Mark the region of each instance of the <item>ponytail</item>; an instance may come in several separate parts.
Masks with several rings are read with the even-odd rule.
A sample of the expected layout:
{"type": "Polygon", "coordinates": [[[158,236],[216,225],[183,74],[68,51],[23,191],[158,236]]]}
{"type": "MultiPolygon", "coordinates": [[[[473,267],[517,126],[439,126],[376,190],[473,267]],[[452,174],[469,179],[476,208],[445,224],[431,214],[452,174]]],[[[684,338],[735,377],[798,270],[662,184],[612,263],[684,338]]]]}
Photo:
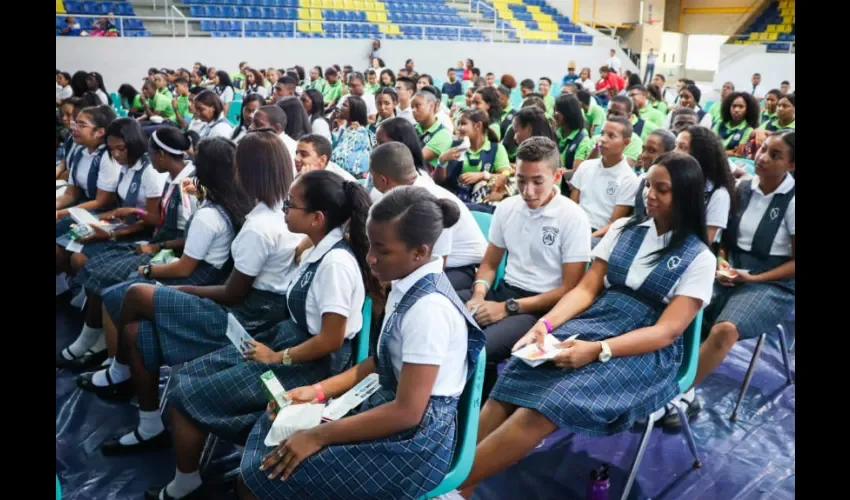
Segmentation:
{"type": "Polygon", "coordinates": [[[451,228],[459,221],[460,215],[460,210],[454,202],[446,198],[437,200],[437,204],[442,212],[442,218],[443,228],[451,228]]]}
{"type": "Polygon", "coordinates": [[[378,280],[372,275],[366,258],[370,245],[366,228],[367,221],[371,204],[371,199],[365,188],[356,181],[343,181],[343,191],[345,195],[345,207],[350,215],[348,223],[348,241],[358,263],[366,290],[374,299],[382,294],[382,289],[378,280]]]}
{"type": "Polygon", "coordinates": [[[151,134],[149,145],[151,152],[161,151],[175,158],[181,159],[188,151],[196,149],[200,139],[199,135],[193,131],[188,131],[184,132],[175,127],[166,127],[158,129],[151,134]]]}

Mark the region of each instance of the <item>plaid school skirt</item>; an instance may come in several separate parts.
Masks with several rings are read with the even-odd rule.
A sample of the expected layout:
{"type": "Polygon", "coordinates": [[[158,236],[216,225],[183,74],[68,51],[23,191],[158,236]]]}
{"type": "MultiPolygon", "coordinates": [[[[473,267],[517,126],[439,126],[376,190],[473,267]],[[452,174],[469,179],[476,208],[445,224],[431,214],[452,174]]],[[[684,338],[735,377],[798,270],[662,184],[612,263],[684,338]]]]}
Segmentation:
{"type": "MultiPolygon", "coordinates": [[[[182,292],[166,286],[157,286],[154,295],[154,321],[140,321],[137,342],[137,346],[144,360],[146,367],[154,373],[163,365],[172,366],[198,358],[230,344],[230,340],[226,337],[228,313],[232,313],[249,334],[265,331],[289,317],[286,296],[252,288],[241,304],[233,306],[223,306],[211,300],[182,292]]],[[[262,336],[256,335],[257,340],[263,341],[262,336]]]]}
{"type": "MultiPolygon", "coordinates": [[[[259,470],[264,457],[274,449],[263,443],[272,423],[264,413],[248,437],[240,468],[243,481],[258,499],[297,498],[347,500],[386,500],[417,499],[435,488],[443,479],[450,469],[456,437],[457,398],[432,397],[421,422],[417,427],[386,438],[361,443],[329,446],[301,462],[286,481],[268,479],[267,473],[259,470]]],[[[371,397],[370,401],[380,394],[382,390],[371,397]]]]}
{"type": "MultiPolygon", "coordinates": [[[[560,428],[591,436],[612,435],[631,428],[635,421],[645,417],[668,403],[680,392],[675,378],[682,360],[683,345],[681,337],[672,344],[657,351],[637,356],[615,357],[606,363],[592,362],[576,370],[560,369],[550,362],[532,368],[519,359],[511,358],[490,395],[492,399],[539,411],[560,428]]],[[[577,340],[600,341],[655,324],[660,313],[645,303],[625,293],[609,289],[584,313],[552,332],[561,342],[575,334],[580,334],[577,340]]]]}
{"type": "MultiPolygon", "coordinates": [[[[217,268],[205,261],[200,261],[195,270],[189,277],[172,279],[160,279],[160,284],[172,286],[183,285],[206,286],[223,284],[229,275],[227,270],[217,268]]],[[[101,289],[102,304],[114,323],[118,321],[123,303],[123,297],[129,287],[138,283],[153,284],[157,281],[138,278],[128,279],[129,273],[124,280],[101,289]]],[[[132,257],[145,257],[149,262],[154,255],[146,254],[132,257]]],[[[95,289],[90,289],[83,281],[86,290],[96,294],[95,289]]],[[[133,274],[137,273],[138,265],[133,269],[133,274]]],[[[102,286],[108,282],[101,280],[100,285],[102,286]]],[[[133,259],[139,261],[141,259],[133,259]]]]}
{"type": "Polygon", "coordinates": [[[739,334],[739,340],[751,339],[759,336],[763,333],[774,331],[777,325],[786,319],[795,306],[795,293],[781,283],[747,283],[731,287],[726,287],[715,283],[711,303],[706,309],[703,327],[706,334],[716,323],[729,322],[734,324],[739,334]]]}
{"type": "MultiPolygon", "coordinates": [[[[328,359],[286,366],[280,363],[268,364],[245,360],[240,352],[231,344],[216,351],[189,362],[177,371],[173,389],[169,391],[168,400],[170,404],[205,431],[212,433],[234,443],[244,443],[258,419],[264,417],[268,399],[262,388],[260,375],[271,369],[283,386],[288,389],[315,384],[337,373],[332,370],[328,359]]],[[[276,351],[298,345],[309,339],[310,335],[292,320],[286,320],[275,328],[274,341],[268,346],[276,351]]],[[[350,342],[345,342],[341,351],[351,352],[350,342]]]]}
{"type": "Polygon", "coordinates": [[[90,259],[77,275],[77,280],[86,288],[87,292],[102,296],[107,288],[113,285],[133,279],[136,275],[139,266],[147,265],[155,254],[136,254],[135,243],[120,242],[113,245],[98,255],[90,259]]]}

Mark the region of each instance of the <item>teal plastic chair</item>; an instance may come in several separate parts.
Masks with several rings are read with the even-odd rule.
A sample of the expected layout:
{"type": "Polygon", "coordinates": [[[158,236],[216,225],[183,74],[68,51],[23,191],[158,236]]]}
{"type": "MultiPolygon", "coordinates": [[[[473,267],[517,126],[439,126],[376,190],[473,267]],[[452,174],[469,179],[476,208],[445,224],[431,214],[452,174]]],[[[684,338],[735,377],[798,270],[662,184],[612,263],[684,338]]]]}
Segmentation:
{"type": "Polygon", "coordinates": [[[372,299],[367,296],[362,309],[362,328],[355,340],[355,364],[360,363],[366,359],[369,355],[370,332],[372,317],[372,299]]]}
{"type": "Polygon", "coordinates": [[[464,94],[464,96],[466,92],[471,85],[472,87],[472,82],[469,80],[463,80],[462,83],[462,90],[464,94]]]}
{"type": "Polygon", "coordinates": [[[227,117],[228,121],[235,127],[239,122],[240,114],[241,114],[242,102],[241,100],[237,101],[235,100],[231,102],[227,117]]]}
{"type": "Polygon", "coordinates": [[[472,468],[477,442],[477,438],[486,359],[486,352],[482,350],[476,362],[475,371],[471,383],[467,383],[459,401],[457,418],[458,426],[458,433],[450,470],[438,486],[421,498],[430,499],[445,494],[458,488],[467,477],[472,468]]]}
{"type": "Polygon", "coordinates": [[[61,490],[60,483],[58,479],[58,474],[56,477],[56,500],[61,500],[61,490]]]}
{"type": "Polygon", "coordinates": [[[750,159],[746,158],[735,157],[730,160],[739,167],[743,168],[749,175],[754,176],[755,174],[754,165],[754,161],[750,159]]]}
{"type": "MultiPolygon", "coordinates": [[[[680,392],[686,392],[693,384],[697,371],[703,316],[704,312],[700,311],[691,324],[683,334],[684,349],[682,362],[676,378],[680,392]]],[[[655,417],[664,412],[664,406],[649,416],[646,427],[639,444],[636,456],[631,468],[621,499],[627,500],[652,431],[654,427],[655,417]]],[[[683,424],[683,432],[694,461],[691,468],[699,468],[703,465],[699,459],[695,441],[686,416],[684,412],[679,406],[674,405],[683,424]]]]}
{"type": "MultiPolygon", "coordinates": [[[[471,211],[472,214],[475,220],[486,239],[488,239],[490,226],[492,219],[492,214],[484,213],[485,212],[471,211]]],[[[496,277],[491,288],[495,290],[504,277],[507,260],[507,252],[506,252],[497,270],[496,277]]]]}
{"type": "Polygon", "coordinates": [[[716,101],[709,101],[704,104],[703,109],[705,112],[709,112],[712,106],[716,104],[716,101]]]}
{"type": "Polygon", "coordinates": [[[113,92],[111,93],[110,94],[110,100],[113,107],[117,109],[121,109],[122,107],[121,97],[117,93],[113,92]]]}

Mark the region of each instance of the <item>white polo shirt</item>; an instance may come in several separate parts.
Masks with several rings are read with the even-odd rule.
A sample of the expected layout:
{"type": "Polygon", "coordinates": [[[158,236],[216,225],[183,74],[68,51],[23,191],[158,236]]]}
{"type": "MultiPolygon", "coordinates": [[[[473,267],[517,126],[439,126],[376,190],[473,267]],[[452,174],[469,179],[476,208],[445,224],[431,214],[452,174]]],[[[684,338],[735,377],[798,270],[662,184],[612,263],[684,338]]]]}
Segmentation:
{"type": "MultiPolygon", "coordinates": [[[[755,176],[752,180],[752,194],[746,210],[742,216],[739,226],[737,244],[740,249],[746,251],[751,251],[753,240],[757,227],[767,211],[774,195],[778,193],[788,193],[795,184],[795,178],[787,173],[785,178],[776,190],[768,195],[764,195],[759,186],[759,177],[755,176]]],[[[795,235],[795,203],[796,195],[791,200],[785,213],[783,222],[780,226],[770,250],[770,255],[779,256],[793,256],[791,236],[795,235]]]]}
{"type": "MultiPolygon", "coordinates": [[[[74,172],[69,177],[68,181],[70,185],[75,185],[84,191],[89,199],[94,199],[97,193],[88,193],[88,177],[92,162],[94,158],[100,152],[96,149],[93,153],[86,148],[81,146],[83,151],[78,162],[74,166],[74,172]]],[[[97,189],[112,193],[116,191],[121,170],[120,166],[114,162],[108,152],[104,152],[100,162],[97,181],[97,189]]]]}
{"type": "MultiPolygon", "coordinates": [[[[728,191],[725,187],[721,187],[713,191],[706,207],[706,225],[716,227],[723,229],[727,227],[730,214],[731,198],[728,191]]],[[[706,191],[710,192],[713,188],[711,181],[706,181],[706,191]]]]}
{"type": "MultiPolygon", "coordinates": [[[[366,106],[367,110],[367,116],[377,115],[377,110],[375,102],[374,95],[367,93],[364,90],[364,94],[362,96],[358,96],[363,100],[366,106]]],[[[338,104],[338,107],[341,108],[343,103],[353,94],[347,94],[342,97],[338,104]]]]}
{"type": "Polygon", "coordinates": [[[232,243],[231,252],[234,259],[234,268],[243,274],[255,277],[254,288],[284,295],[297,268],[294,261],[296,247],[304,235],[296,235],[288,230],[282,210],[282,204],[271,207],[260,201],[247,216],[244,225],[232,243]]]}
{"type": "MultiPolygon", "coordinates": [[[[399,379],[403,363],[431,365],[440,367],[431,393],[432,395],[457,397],[462,393],[465,385],[468,368],[466,359],[468,344],[468,332],[465,319],[448,298],[439,293],[432,293],[421,298],[407,310],[401,320],[399,331],[387,341],[387,346],[395,376],[399,379]]],[[[402,279],[393,281],[390,294],[386,303],[384,321],[381,332],[383,336],[387,320],[392,316],[398,304],[410,288],[420,279],[428,274],[442,272],[442,259],[432,255],[432,260],[402,279]]]]}
{"type": "Polygon", "coordinates": [[[587,215],[575,202],[557,193],[547,205],[534,210],[530,210],[521,196],[511,196],[497,205],[489,230],[489,243],[508,251],[505,280],[509,285],[538,294],[550,291],[562,284],[563,264],[578,262],[589,262],[591,254],[590,238],[591,230],[587,215]]]}
{"type": "Polygon", "coordinates": [[[295,284],[297,279],[306,279],[301,273],[306,267],[324,257],[316,270],[307,293],[306,311],[307,329],[312,336],[321,333],[322,319],[323,314],[330,313],[338,314],[347,318],[344,338],[352,340],[362,329],[362,309],[365,298],[365,290],[359,266],[354,256],[346,250],[341,248],[329,250],[344,237],[343,229],[336,228],[326,235],[316,246],[305,251],[302,257],[298,270],[289,286],[290,290],[295,284]]]}
{"type": "MultiPolygon", "coordinates": [[[[673,297],[679,295],[693,297],[702,301],[704,307],[708,305],[712,296],[716,267],[716,258],[707,246],[691,263],[663,300],[666,305],[673,297]]],[[[649,228],[635,258],[627,274],[625,285],[633,290],[637,290],[647,278],[656,265],[672,265],[663,260],[656,263],[651,263],[653,257],[652,253],[664,248],[669,242],[672,232],[668,232],[662,235],[657,234],[654,219],[651,218],[639,225],[649,228]]],[[[609,230],[593,251],[593,257],[608,262],[611,254],[616,245],[623,227],[629,219],[621,218],[614,222],[609,230]]],[[[606,275],[603,282],[606,288],[611,286],[606,275]]]]}
{"type": "Polygon", "coordinates": [[[633,207],[635,196],[639,183],[638,178],[624,156],[620,162],[614,166],[609,168],[603,167],[601,158],[587,160],[581,163],[569,183],[580,190],[579,206],[587,213],[592,229],[597,230],[607,225],[613,213],[615,207],[619,205],[633,207]]]}
{"type": "Polygon", "coordinates": [[[214,120],[213,122],[204,123],[199,132],[198,132],[201,138],[206,138],[221,137],[230,139],[233,133],[233,127],[226,118],[225,119],[222,113],[221,119],[214,120]]]}
{"type": "Polygon", "coordinates": [[[217,209],[206,201],[193,217],[185,243],[183,254],[198,261],[204,261],[219,269],[226,263],[230,255],[230,248],[234,238],[233,228],[217,209]]]}
{"type": "Polygon", "coordinates": [[[325,168],[326,171],[332,172],[340,176],[347,181],[356,182],[356,179],[347,171],[340,167],[336,163],[329,161],[325,168]]]}
{"type": "MultiPolygon", "coordinates": [[[[146,200],[152,198],[161,198],[168,174],[158,172],[151,166],[142,173],[141,182],[135,204],[136,208],[144,209],[146,206],[146,200]]],[[[117,187],[117,194],[121,200],[126,200],[131,185],[136,174],[143,166],[141,158],[132,168],[121,166],[121,173],[123,177],[117,187]]]]}
{"type": "Polygon", "coordinates": [[[297,146],[297,141],[288,136],[285,131],[279,134],[279,137],[283,143],[289,153],[292,167],[293,174],[293,178],[297,175],[297,171],[295,167],[295,161],[297,146]]]}
{"type": "Polygon", "coordinates": [[[416,121],[413,116],[412,110],[412,106],[410,106],[404,110],[401,109],[399,105],[396,108],[396,116],[403,118],[413,125],[416,125],[416,121]]]}

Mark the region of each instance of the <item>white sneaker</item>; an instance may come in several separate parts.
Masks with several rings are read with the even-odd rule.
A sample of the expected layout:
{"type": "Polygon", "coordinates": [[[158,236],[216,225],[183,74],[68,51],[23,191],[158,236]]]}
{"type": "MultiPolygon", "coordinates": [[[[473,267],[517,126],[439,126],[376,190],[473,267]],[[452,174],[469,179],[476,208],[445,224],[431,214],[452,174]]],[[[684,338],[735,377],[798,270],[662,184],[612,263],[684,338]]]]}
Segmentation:
{"type": "Polygon", "coordinates": [[[457,489],[447,493],[434,498],[434,500],[464,500],[457,489]]]}

